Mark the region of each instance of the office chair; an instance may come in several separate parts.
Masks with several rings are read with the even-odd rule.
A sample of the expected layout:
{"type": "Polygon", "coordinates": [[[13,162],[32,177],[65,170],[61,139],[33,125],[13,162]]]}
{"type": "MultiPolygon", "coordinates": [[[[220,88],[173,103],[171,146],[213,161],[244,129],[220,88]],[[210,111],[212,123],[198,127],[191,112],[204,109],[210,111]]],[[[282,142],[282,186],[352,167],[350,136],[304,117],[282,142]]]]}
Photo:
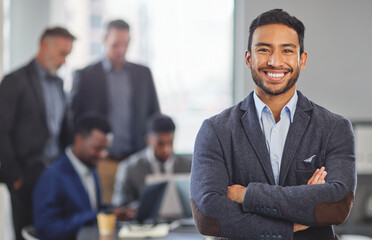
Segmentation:
{"type": "Polygon", "coordinates": [[[22,237],[26,240],[39,240],[39,238],[37,236],[35,228],[31,225],[24,227],[21,232],[22,237]]]}

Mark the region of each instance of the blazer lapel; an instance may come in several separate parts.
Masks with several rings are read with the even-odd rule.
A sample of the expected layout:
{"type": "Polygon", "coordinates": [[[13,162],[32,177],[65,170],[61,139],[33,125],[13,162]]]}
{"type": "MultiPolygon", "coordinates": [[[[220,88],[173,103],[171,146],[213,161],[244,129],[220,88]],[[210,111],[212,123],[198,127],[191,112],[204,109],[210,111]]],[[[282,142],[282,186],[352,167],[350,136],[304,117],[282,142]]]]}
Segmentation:
{"type": "Polygon", "coordinates": [[[243,127],[251,145],[253,148],[267,176],[269,183],[273,185],[275,184],[275,182],[269,155],[267,148],[266,143],[265,137],[261,129],[256,110],[253,98],[253,92],[251,92],[246,99],[242,102],[241,109],[247,112],[243,115],[241,119],[243,127]]]}
{"type": "Polygon", "coordinates": [[[75,170],[72,165],[67,155],[65,155],[66,165],[66,170],[71,177],[71,179],[77,189],[77,191],[75,192],[79,193],[82,200],[82,206],[89,206],[90,209],[91,207],[91,206],[88,194],[85,188],[82,183],[80,178],[75,170]]]}
{"type": "Polygon", "coordinates": [[[92,173],[95,181],[96,191],[97,206],[99,210],[100,209],[102,208],[101,195],[101,188],[97,173],[95,169],[91,171],[93,172],[92,173]]]}
{"type": "Polygon", "coordinates": [[[46,115],[45,104],[42,89],[40,81],[40,77],[39,77],[34,65],[36,60],[33,60],[29,65],[28,69],[29,73],[30,84],[33,91],[35,95],[36,100],[37,100],[41,115],[43,120],[46,124],[46,115]]]}
{"type": "Polygon", "coordinates": [[[283,151],[282,160],[280,170],[279,185],[282,185],[292,163],[297,149],[305,132],[310,121],[310,116],[307,112],[312,110],[310,103],[306,97],[304,97],[298,90],[298,101],[295,113],[293,122],[290,127],[287,136],[285,144],[283,151]]]}

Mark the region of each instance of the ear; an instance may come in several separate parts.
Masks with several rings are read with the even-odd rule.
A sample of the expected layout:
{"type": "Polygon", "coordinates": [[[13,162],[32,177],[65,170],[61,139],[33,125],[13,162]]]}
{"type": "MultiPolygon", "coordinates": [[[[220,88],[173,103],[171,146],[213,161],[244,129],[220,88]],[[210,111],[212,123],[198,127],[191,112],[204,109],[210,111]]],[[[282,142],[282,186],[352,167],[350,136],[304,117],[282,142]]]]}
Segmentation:
{"type": "Polygon", "coordinates": [[[305,69],[305,68],[307,61],[308,53],[305,51],[301,54],[300,59],[300,68],[301,70],[305,69]]]}
{"type": "Polygon", "coordinates": [[[247,67],[247,68],[251,68],[251,55],[249,51],[247,51],[249,50],[245,51],[245,63],[247,67]]]}
{"type": "Polygon", "coordinates": [[[145,141],[147,145],[151,145],[151,136],[150,135],[146,135],[145,137],[145,141]]]}
{"type": "Polygon", "coordinates": [[[81,145],[81,143],[83,139],[82,135],[80,134],[76,134],[74,138],[74,145],[77,146],[81,145]]]}

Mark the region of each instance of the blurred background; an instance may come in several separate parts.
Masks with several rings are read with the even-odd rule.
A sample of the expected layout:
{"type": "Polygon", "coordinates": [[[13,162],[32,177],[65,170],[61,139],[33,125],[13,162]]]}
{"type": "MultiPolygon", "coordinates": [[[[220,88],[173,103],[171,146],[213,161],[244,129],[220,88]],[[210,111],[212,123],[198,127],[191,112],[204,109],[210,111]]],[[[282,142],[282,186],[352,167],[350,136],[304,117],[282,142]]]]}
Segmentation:
{"type": "MultiPolygon", "coordinates": [[[[318,0],[309,1],[299,0],[262,0],[258,1],[232,0],[38,0],[0,0],[1,15],[0,24],[2,35],[0,49],[0,72],[2,76],[30,61],[37,51],[40,33],[48,26],[59,25],[66,27],[77,37],[71,54],[59,72],[65,83],[64,87],[67,93],[71,90],[74,71],[103,56],[104,50],[102,46],[105,24],[112,19],[121,18],[127,21],[131,26],[131,43],[127,57],[128,60],[149,66],[153,73],[162,111],[173,118],[177,126],[174,149],[176,153],[191,155],[196,134],[203,120],[242,100],[253,88],[250,72],[244,65],[244,53],[247,43],[249,23],[259,14],[272,8],[282,8],[301,20],[305,26],[305,49],[309,55],[306,69],[302,71],[298,83],[298,89],[314,102],[348,118],[354,123],[357,140],[357,150],[358,172],[363,178],[360,183],[366,182],[366,186],[360,188],[364,194],[360,209],[352,211],[361,213],[353,217],[354,223],[349,220],[338,231],[351,234],[356,229],[355,220],[366,227],[355,233],[372,236],[372,199],[370,193],[372,187],[368,185],[372,172],[372,92],[371,64],[372,48],[372,0],[330,0],[326,1],[318,0]]],[[[0,207],[0,239],[10,239],[1,235],[7,228],[7,209],[0,207]]],[[[0,205],[7,201],[0,196],[0,205]]]]}

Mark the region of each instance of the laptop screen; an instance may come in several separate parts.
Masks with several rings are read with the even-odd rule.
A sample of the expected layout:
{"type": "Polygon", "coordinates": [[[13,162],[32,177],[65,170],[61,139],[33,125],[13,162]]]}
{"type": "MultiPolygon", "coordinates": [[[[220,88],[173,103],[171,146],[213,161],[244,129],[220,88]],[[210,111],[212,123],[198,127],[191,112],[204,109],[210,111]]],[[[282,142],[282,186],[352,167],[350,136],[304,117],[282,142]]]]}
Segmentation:
{"type": "Polygon", "coordinates": [[[145,185],[141,192],[140,202],[139,206],[137,210],[137,214],[136,219],[139,223],[143,223],[145,220],[150,219],[154,219],[158,217],[159,210],[163,199],[164,194],[167,184],[167,182],[162,182],[158,183],[145,185]]]}

